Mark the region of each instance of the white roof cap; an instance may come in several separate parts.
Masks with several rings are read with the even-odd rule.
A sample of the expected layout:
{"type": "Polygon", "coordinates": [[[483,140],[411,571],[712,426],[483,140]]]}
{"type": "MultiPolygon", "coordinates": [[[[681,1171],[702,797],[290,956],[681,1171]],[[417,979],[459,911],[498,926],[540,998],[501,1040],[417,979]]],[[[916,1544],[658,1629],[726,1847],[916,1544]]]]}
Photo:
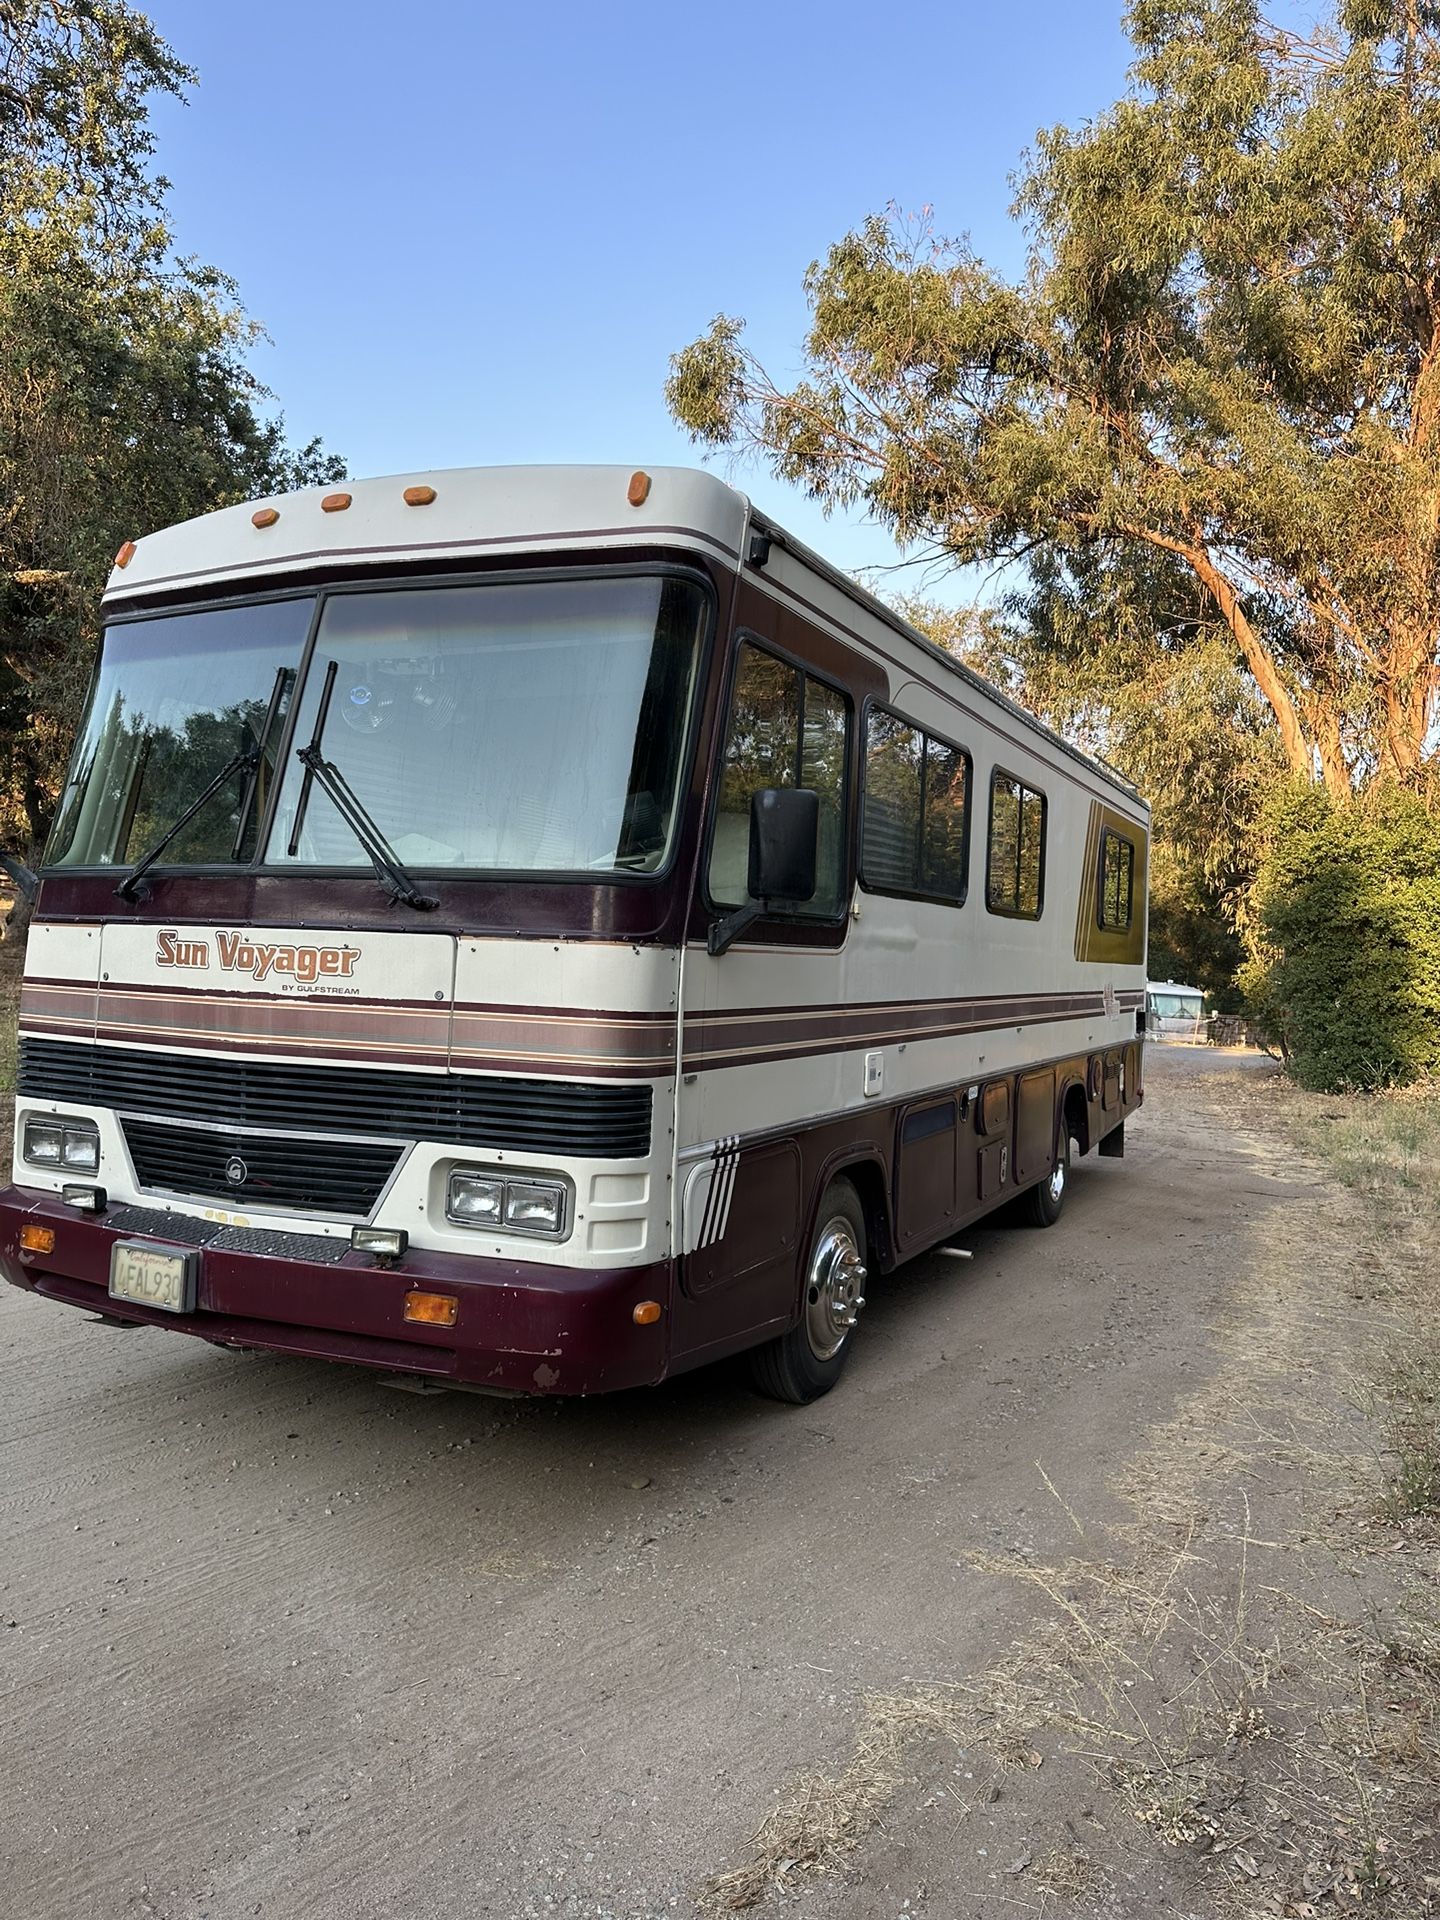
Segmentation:
{"type": "Polygon", "coordinates": [[[112,569],[105,593],[108,601],[158,589],[277,578],[331,562],[388,565],[449,555],[457,559],[592,546],[598,549],[663,544],[695,547],[733,561],[740,557],[750,506],[746,497],[707,471],[672,467],[518,466],[443,470],[342,482],[226,508],[138,538],[125,566],[112,569]],[[420,504],[407,503],[406,490],[434,493],[420,504]],[[349,500],[341,510],[325,511],[326,499],[349,500]]]}

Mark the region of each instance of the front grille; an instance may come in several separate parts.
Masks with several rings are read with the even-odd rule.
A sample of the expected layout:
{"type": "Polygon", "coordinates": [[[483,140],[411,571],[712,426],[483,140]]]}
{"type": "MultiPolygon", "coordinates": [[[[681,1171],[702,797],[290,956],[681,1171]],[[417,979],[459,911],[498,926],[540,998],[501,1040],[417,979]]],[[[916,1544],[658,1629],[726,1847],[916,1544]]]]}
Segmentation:
{"type": "Polygon", "coordinates": [[[213,1054],[173,1053],[26,1037],[20,1043],[19,1092],[30,1097],[79,1102],[130,1113],[284,1130],[297,1128],[409,1141],[427,1139],[469,1147],[609,1159],[644,1157],[650,1146],[652,1091],[648,1085],[580,1082],[538,1078],[332,1067],[273,1060],[236,1060],[213,1054]]]}
{"type": "Polygon", "coordinates": [[[189,1128],[124,1116],[121,1122],[141,1188],[191,1196],[214,1196],[235,1207],[280,1208],[369,1217],[404,1150],[399,1146],[344,1139],[288,1138],[229,1129],[189,1128]]]}

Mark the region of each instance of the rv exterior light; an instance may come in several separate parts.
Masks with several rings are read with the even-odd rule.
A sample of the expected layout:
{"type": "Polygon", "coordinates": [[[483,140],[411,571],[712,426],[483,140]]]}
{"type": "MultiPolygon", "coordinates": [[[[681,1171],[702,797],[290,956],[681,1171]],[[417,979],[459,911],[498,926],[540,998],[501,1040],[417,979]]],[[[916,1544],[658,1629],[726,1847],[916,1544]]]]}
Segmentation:
{"type": "Polygon", "coordinates": [[[62,1188],[61,1198],[65,1204],[81,1211],[97,1213],[104,1211],[108,1197],[104,1188],[86,1184],[66,1183],[62,1188]]]}
{"type": "Polygon", "coordinates": [[[321,502],[322,511],[329,513],[343,511],[349,508],[352,503],[352,495],[347,492],[337,492],[325,496],[321,502]]]}
{"type": "Polygon", "coordinates": [[[94,1173],[98,1168],[100,1154],[98,1130],[93,1128],[78,1128],[67,1126],[64,1134],[63,1165],[67,1170],[94,1173]]]}
{"type": "Polygon", "coordinates": [[[643,1326],[652,1325],[660,1321],[662,1310],[659,1302],[648,1300],[639,1303],[632,1309],[632,1319],[636,1325],[643,1326]]]}
{"type": "Polygon", "coordinates": [[[511,1181],[506,1187],[505,1224],[515,1229],[552,1235],[558,1234],[563,1226],[565,1191],[563,1187],[548,1183],[511,1181]]]}
{"type": "Polygon", "coordinates": [[[497,1169],[454,1169],[447,1184],[446,1216],[454,1225],[490,1228],[521,1235],[557,1240],[564,1238],[568,1230],[570,1184],[563,1179],[524,1175],[508,1175],[497,1169]]]}
{"type": "Polygon", "coordinates": [[[384,1261],[400,1259],[408,1248],[408,1232],[402,1229],[386,1229],[364,1226],[352,1228],[350,1243],[353,1251],[369,1254],[384,1261]]]}
{"type": "Polygon", "coordinates": [[[436,490],[430,485],[412,485],[404,489],[402,496],[405,504],[412,506],[423,506],[433,503],[436,497],[436,490]]]}
{"type": "Polygon", "coordinates": [[[22,1156],[27,1163],[37,1166],[60,1166],[63,1159],[64,1135],[62,1125],[48,1121],[26,1121],[23,1137],[22,1156]]]}
{"type": "Polygon", "coordinates": [[[458,1316],[458,1297],[413,1288],[404,1297],[403,1318],[407,1323],[454,1327],[458,1316]]]}
{"type": "Polygon", "coordinates": [[[122,570],[128,566],[137,549],[136,543],[132,540],[127,540],[121,546],[117,552],[114,563],[115,567],[122,570]]]}
{"type": "Polygon", "coordinates": [[[632,474],[627,490],[627,500],[634,508],[643,505],[647,499],[651,488],[651,477],[646,473],[638,470],[632,474]]]}
{"type": "Polygon", "coordinates": [[[278,510],[272,507],[259,509],[251,515],[252,523],[257,529],[265,529],[277,523],[280,516],[278,510]]]}
{"type": "Polygon", "coordinates": [[[448,1185],[446,1209],[447,1217],[458,1225],[496,1225],[502,1220],[504,1209],[504,1180],[465,1172],[451,1173],[448,1185]]]}
{"type": "Polygon", "coordinates": [[[56,1233],[52,1228],[31,1224],[24,1224],[20,1230],[19,1240],[22,1251],[31,1253],[48,1254],[54,1251],[56,1233]]]}
{"type": "Polygon", "coordinates": [[[25,1122],[22,1138],[22,1158],[31,1165],[93,1174],[98,1169],[100,1153],[98,1129],[93,1122],[78,1119],[34,1117],[25,1122]]]}

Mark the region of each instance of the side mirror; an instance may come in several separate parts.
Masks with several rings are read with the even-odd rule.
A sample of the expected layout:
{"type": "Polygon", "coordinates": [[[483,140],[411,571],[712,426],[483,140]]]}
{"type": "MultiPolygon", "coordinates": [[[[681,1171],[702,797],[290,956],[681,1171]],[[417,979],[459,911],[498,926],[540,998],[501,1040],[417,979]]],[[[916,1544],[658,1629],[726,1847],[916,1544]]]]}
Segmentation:
{"type": "Polygon", "coordinates": [[[767,902],[801,903],[813,899],[817,882],[819,819],[819,795],[810,789],[763,789],[752,797],[749,836],[748,891],[755,900],[767,902]]]}
{"type": "Polygon", "coordinates": [[[819,793],[809,789],[761,789],[751,797],[747,889],[752,898],[743,907],[711,924],[706,950],[718,958],[736,938],[773,906],[799,904],[814,898],[817,884],[819,824],[819,793]]]}

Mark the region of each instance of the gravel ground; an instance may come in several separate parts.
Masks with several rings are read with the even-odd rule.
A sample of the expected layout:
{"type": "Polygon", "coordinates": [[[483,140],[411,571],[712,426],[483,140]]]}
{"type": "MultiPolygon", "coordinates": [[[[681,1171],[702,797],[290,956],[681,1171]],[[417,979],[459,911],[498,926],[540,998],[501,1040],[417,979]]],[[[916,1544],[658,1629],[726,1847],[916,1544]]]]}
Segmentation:
{"type": "MultiPolygon", "coordinates": [[[[8,1806],[0,1846],[8,1910],[29,1920],[443,1917],[692,1914],[701,1888],[748,1858],[751,1836],[795,1779],[845,1770],[871,1697],[966,1685],[1045,1613],[1043,1597],[976,1569],[977,1554],[1044,1560],[1123,1512],[1113,1488],[1149,1434],[1223,1361],[1214,1328],[1234,1302],[1237,1248],[1256,1223],[1308,1204],[1232,1125],[1204,1053],[1151,1049],[1145,1110],[1130,1124],[1127,1158],[1078,1164],[1064,1221],[1050,1233],[998,1228],[973,1233],[974,1263],[925,1258],[875,1290],[845,1382],[827,1400],[797,1411],[752,1398],[736,1371],[716,1370],[655,1391],[575,1404],[400,1395],[349,1369],[225,1353],[153,1332],[113,1332],[65,1309],[0,1288],[0,1661],[8,1806]]],[[[1043,1752],[1021,1757],[1018,1777],[1056,1782],[1047,1802],[1018,1794],[993,1759],[946,1738],[914,1745],[893,1817],[828,1877],[807,1874],[789,1909],[845,1916],[1201,1912],[1190,1884],[1146,1834],[1043,1752]],[[1037,1889],[1030,1862],[1067,1833],[1106,1861],[1105,1893],[1037,1889]]]]}

